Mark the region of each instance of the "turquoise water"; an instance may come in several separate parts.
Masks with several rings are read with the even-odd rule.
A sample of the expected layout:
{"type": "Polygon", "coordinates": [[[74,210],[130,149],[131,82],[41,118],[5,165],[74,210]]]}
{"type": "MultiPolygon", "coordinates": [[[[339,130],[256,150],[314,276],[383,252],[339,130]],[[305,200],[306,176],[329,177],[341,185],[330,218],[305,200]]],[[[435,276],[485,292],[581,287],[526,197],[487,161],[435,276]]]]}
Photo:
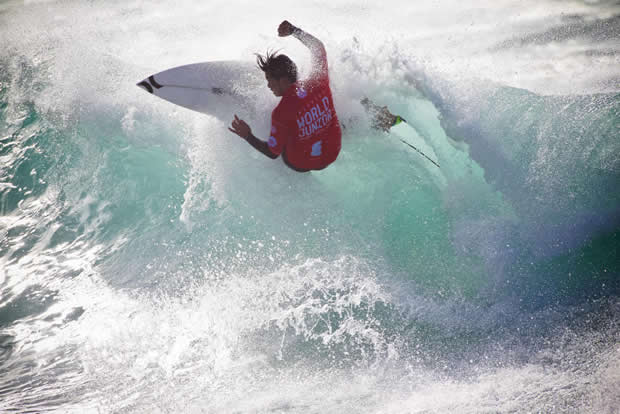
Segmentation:
{"type": "MultiPolygon", "coordinates": [[[[374,31],[379,47],[368,37],[327,41],[337,112],[347,125],[338,162],[323,171],[299,175],[253,151],[225,129],[229,120],[191,113],[142,92],[134,82],[155,71],[196,60],[191,47],[173,49],[177,26],[218,39],[217,22],[205,30],[194,17],[213,13],[224,21],[228,12],[221,8],[186,4],[164,21],[162,4],[101,6],[50,2],[18,4],[8,2],[0,10],[8,46],[0,58],[0,412],[315,412],[613,412],[618,408],[620,287],[619,94],[611,88],[560,94],[538,92],[477,73],[453,77],[444,61],[426,61],[407,48],[408,20],[394,22],[400,32],[374,31]],[[401,143],[395,135],[372,130],[358,101],[364,94],[407,119],[411,127],[408,138],[438,158],[440,169],[401,143]],[[43,25],[37,35],[19,29],[26,19],[43,25]]],[[[459,11],[482,24],[489,17],[464,7],[452,13],[448,3],[436,13],[455,37],[466,36],[454,22],[459,11]]],[[[369,23],[382,14],[342,3],[333,4],[335,17],[369,23]]],[[[249,41],[239,33],[231,42],[259,49],[272,33],[262,28],[263,39],[249,41]]],[[[257,135],[267,130],[269,108],[249,120],[257,135]]],[[[509,11],[508,5],[489,6],[487,13],[509,11]]],[[[217,46],[212,55],[197,55],[203,60],[220,58],[217,46]]],[[[484,60],[467,45],[461,52],[484,60]]],[[[344,23],[346,31],[356,33],[356,24],[344,23]]],[[[556,52],[561,61],[569,43],[556,52]]],[[[320,13],[309,8],[295,13],[320,13]]]]}

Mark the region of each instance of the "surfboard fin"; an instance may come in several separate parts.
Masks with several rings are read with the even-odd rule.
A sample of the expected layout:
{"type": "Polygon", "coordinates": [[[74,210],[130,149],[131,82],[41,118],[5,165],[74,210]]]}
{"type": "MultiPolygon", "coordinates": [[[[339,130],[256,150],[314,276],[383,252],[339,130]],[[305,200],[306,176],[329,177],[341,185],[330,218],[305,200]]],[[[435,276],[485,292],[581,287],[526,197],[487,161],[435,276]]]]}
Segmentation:
{"type": "Polygon", "coordinates": [[[152,94],[153,93],[153,89],[149,83],[145,80],[135,84],[138,86],[144,89],[150,93],[152,94]]]}

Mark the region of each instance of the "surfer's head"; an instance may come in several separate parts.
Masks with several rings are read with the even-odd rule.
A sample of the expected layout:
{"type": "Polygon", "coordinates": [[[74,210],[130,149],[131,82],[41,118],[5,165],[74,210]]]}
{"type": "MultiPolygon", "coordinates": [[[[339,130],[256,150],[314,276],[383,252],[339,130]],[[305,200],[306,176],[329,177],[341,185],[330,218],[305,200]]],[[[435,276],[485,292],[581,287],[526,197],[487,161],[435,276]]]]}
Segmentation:
{"type": "Polygon", "coordinates": [[[297,68],[295,64],[288,56],[267,51],[266,55],[257,54],[257,63],[259,67],[265,74],[268,84],[268,86],[276,96],[282,96],[291,85],[297,81],[297,68]]]}

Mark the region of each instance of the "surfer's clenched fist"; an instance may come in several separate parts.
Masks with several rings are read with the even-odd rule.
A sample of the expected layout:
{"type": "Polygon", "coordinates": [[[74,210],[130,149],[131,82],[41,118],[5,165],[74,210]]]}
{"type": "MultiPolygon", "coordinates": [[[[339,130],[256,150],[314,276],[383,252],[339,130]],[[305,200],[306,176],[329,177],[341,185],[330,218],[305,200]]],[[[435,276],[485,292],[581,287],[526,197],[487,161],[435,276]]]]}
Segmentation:
{"type": "Polygon", "coordinates": [[[291,35],[295,31],[296,27],[286,20],[279,25],[278,30],[278,35],[281,37],[285,37],[291,35]]]}
{"type": "Polygon", "coordinates": [[[251,134],[251,129],[249,125],[244,121],[238,118],[238,117],[235,113],[231,126],[229,130],[234,133],[245,139],[249,138],[251,134]]]}

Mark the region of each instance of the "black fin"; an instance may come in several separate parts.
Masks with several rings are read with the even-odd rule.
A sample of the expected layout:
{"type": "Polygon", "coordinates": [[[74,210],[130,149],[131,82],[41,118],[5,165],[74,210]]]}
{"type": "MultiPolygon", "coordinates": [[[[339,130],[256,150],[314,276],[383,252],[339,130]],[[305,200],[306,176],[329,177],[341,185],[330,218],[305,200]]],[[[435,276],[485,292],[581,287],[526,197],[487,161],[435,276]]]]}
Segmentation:
{"type": "Polygon", "coordinates": [[[143,81],[139,83],[136,85],[144,87],[148,92],[152,94],[153,93],[153,89],[151,85],[147,82],[145,81],[143,81]]]}
{"type": "Polygon", "coordinates": [[[153,75],[148,78],[150,82],[155,88],[159,89],[164,86],[160,84],[155,81],[154,75],[153,75]]]}

